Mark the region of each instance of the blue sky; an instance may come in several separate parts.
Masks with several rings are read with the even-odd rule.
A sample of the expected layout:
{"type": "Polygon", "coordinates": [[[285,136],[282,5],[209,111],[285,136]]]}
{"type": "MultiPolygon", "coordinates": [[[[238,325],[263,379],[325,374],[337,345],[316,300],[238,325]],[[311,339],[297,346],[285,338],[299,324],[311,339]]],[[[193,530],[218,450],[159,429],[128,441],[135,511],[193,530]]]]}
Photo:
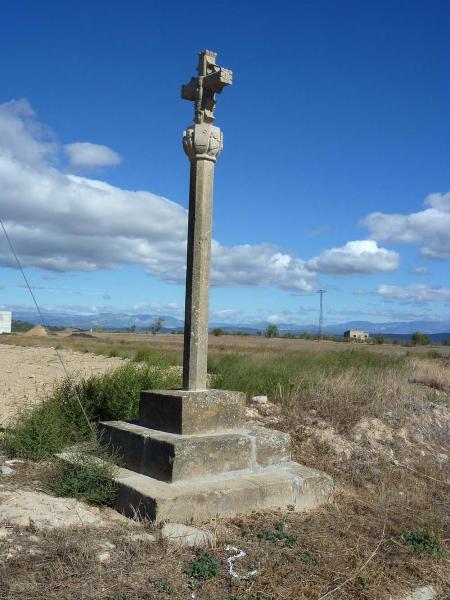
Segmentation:
{"type": "MultiPolygon", "coordinates": [[[[184,298],[183,273],[189,164],[180,144],[182,129],[192,121],[192,105],[180,99],[179,88],[194,74],[197,52],[205,47],[219,52],[218,63],[234,71],[234,85],[217,98],[216,123],[224,132],[225,148],[217,163],[214,204],[214,256],[211,319],[240,323],[255,319],[308,323],[317,321],[317,287],[326,287],[327,323],[361,318],[376,321],[450,318],[450,123],[449,40],[450,4],[445,1],[377,1],[219,2],[205,4],[143,1],[39,2],[18,0],[3,8],[0,29],[0,211],[43,306],[85,311],[120,308],[182,315],[184,298]]],[[[31,304],[4,241],[0,241],[0,306],[11,307],[31,304]]]]}

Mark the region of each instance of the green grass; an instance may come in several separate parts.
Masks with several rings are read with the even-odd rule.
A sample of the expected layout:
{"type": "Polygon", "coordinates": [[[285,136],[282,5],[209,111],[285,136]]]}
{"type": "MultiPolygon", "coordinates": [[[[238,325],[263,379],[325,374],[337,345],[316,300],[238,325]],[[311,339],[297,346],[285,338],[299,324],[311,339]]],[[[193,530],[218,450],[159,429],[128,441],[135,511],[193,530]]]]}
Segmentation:
{"type": "Polygon", "coordinates": [[[118,488],[113,478],[116,471],[113,457],[95,441],[76,451],[70,452],[70,460],[68,461],[57,458],[53,460],[43,479],[44,486],[53,494],[60,497],[69,497],[98,505],[112,505],[118,493],[118,488]]]}
{"type": "Polygon", "coordinates": [[[164,371],[146,363],[137,365],[128,363],[106,374],[93,376],[73,384],[67,380],[56,386],[52,394],[40,404],[20,412],[12,426],[7,428],[0,438],[0,444],[9,455],[41,460],[54,454],[73,444],[89,438],[90,431],[79,405],[78,397],[91,421],[104,420],[129,420],[137,417],[140,392],[144,389],[180,387],[180,378],[178,374],[170,371],[164,371]]]}
{"type": "Polygon", "coordinates": [[[158,366],[162,368],[166,368],[170,366],[177,365],[180,363],[179,357],[177,355],[164,352],[159,352],[152,349],[147,346],[143,346],[136,349],[132,358],[134,362],[142,362],[158,366]]]}
{"type": "Polygon", "coordinates": [[[288,394],[293,390],[308,386],[311,382],[318,381],[324,376],[341,373],[346,370],[355,369],[359,372],[366,371],[383,370],[404,364],[405,358],[373,353],[362,350],[337,350],[339,351],[317,352],[306,351],[287,354],[286,356],[238,354],[214,355],[209,358],[208,369],[213,376],[212,387],[223,389],[243,391],[249,396],[264,394],[273,399],[279,396],[288,394]]]}
{"type": "MultiPolygon", "coordinates": [[[[14,424],[1,434],[0,445],[11,455],[41,460],[89,437],[90,431],[79,405],[78,397],[91,421],[106,420],[129,420],[137,418],[140,391],[144,389],[167,389],[180,387],[181,379],[178,372],[167,368],[177,358],[140,347],[135,353],[133,362],[127,363],[105,374],[92,376],[73,384],[69,381],[64,381],[55,387],[53,393],[41,403],[29,409],[21,411],[14,424]]],[[[330,352],[316,352],[304,351],[283,356],[240,354],[223,354],[210,356],[208,369],[212,375],[212,387],[243,391],[248,395],[265,394],[272,399],[300,390],[328,375],[338,374],[350,369],[356,369],[361,376],[366,372],[376,372],[403,364],[404,359],[360,350],[341,350],[330,352]]]]}

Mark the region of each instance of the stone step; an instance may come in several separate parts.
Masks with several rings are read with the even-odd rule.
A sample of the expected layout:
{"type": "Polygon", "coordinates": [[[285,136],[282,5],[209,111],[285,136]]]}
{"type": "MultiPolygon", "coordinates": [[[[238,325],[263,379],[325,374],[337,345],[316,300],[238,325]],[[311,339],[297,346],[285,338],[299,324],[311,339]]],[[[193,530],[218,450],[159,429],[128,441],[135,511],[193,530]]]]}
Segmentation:
{"type": "Polygon", "coordinates": [[[194,483],[190,482],[165,483],[141,474],[121,468],[116,477],[116,481],[119,487],[119,494],[114,507],[128,517],[153,520],[170,520],[178,522],[189,522],[219,516],[231,516],[250,513],[256,510],[273,509],[287,509],[299,511],[317,508],[331,499],[333,491],[333,479],[324,473],[295,463],[269,467],[258,473],[236,476],[199,480],[194,483]]]}
{"type": "Polygon", "coordinates": [[[119,453],[125,467],[141,474],[166,482],[198,479],[215,476],[229,472],[256,471],[262,468],[290,460],[290,439],[288,434],[256,426],[216,433],[189,435],[180,435],[151,429],[140,424],[121,421],[100,422],[100,429],[102,433],[102,440],[119,453]]]}
{"type": "Polygon", "coordinates": [[[202,391],[172,390],[153,390],[141,392],[139,411],[139,423],[152,429],[183,435],[190,434],[216,432],[239,428],[243,425],[245,416],[245,394],[241,392],[209,389],[202,391]]]}

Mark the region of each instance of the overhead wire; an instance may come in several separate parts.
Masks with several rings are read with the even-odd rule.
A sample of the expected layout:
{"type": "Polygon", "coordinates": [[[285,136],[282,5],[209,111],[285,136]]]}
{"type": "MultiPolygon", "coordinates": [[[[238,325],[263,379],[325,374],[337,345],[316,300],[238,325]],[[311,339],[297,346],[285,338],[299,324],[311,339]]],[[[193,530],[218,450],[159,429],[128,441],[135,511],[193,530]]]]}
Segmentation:
{"type": "MultiPolygon", "coordinates": [[[[2,219],[0,217],[0,224],[10,249],[14,257],[16,263],[20,271],[27,288],[31,296],[38,313],[42,325],[48,334],[49,330],[46,321],[30,284],[14,246],[8,234],[2,219]]],[[[75,385],[73,385],[74,381],[67,369],[61,354],[55,345],[53,348],[58,358],[64,372],[66,378],[72,385],[72,389],[91,433],[94,434],[94,430],[83,405],[75,385]]]]}

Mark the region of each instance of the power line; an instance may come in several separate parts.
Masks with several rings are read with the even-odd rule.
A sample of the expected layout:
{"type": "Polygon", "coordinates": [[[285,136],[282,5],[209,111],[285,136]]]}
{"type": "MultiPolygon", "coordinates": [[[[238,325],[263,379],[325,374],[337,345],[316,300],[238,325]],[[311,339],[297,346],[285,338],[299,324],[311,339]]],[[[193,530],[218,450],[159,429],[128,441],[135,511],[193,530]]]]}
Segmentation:
{"type": "MultiPolygon", "coordinates": [[[[27,287],[29,291],[39,315],[42,324],[48,335],[49,331],[45,319],[34,294],[31,287],[12,242],[8,235],[2,219],[0,217],[0,224],[6,239],[27,287]]],[[[87,415],[75,386],[72,387],[76,398],[92,434],[94,434],[94,431],[87,415]]],[[[59,359],[67,380],[73,383],[73,379],[67,370],[65,364],[61,355],[56,347],[53,348],[59,359]]]]}
{"type": "Polygon", "coordinates": [[[319,338],[321,338],[323,333],[323,295],[328,292],[326,291],[328,290],[320,289],[316,292],[320,295],[320,302],[319,323],[319,327],[318,334],[319,338]]]}

